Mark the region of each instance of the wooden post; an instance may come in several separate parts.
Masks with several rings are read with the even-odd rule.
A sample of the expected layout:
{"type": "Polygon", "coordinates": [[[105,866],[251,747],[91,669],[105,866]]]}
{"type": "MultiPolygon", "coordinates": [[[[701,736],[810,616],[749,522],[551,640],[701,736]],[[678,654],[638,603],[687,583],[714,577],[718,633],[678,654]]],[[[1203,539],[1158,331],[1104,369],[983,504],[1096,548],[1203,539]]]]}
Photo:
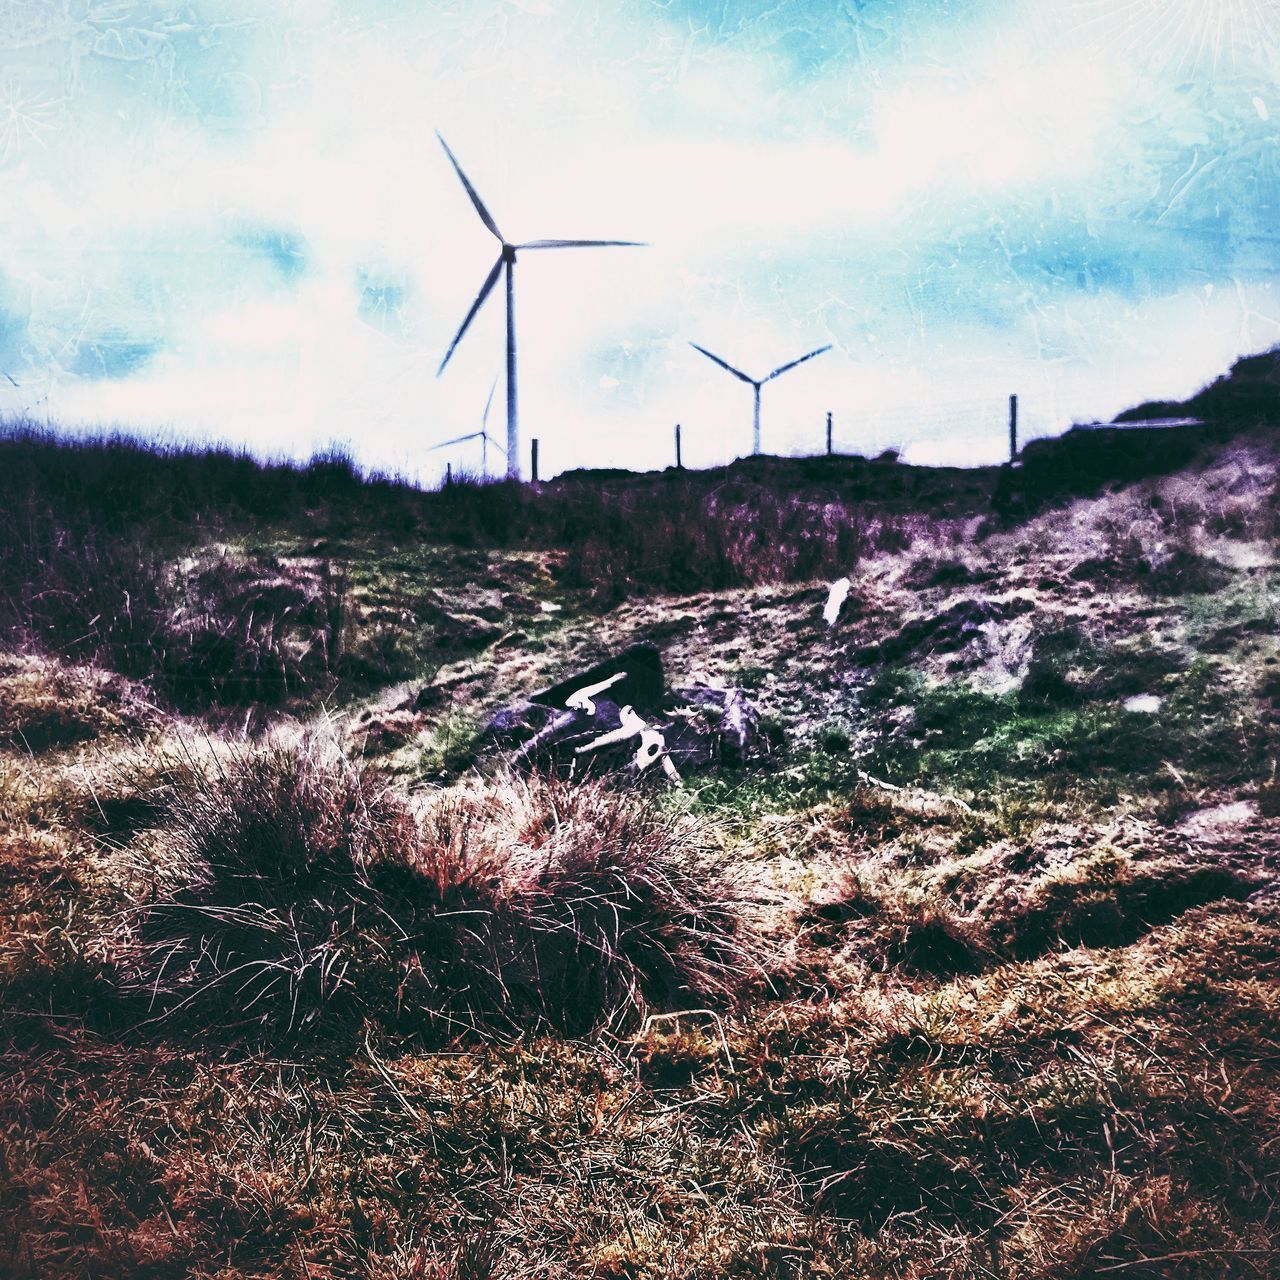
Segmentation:
{"type": "Polygon", "coordinates": [[[450,461],[446,466],[446,473],[445,482],[446,486],[451,486],[452,482],[452,465],[450,461]]]}
{"type": "Polygon", "coordinates": [[[677,469],[683,469],[682,452],[681,425],[677,423],[675,427],[675,464],[677,469]]]}
{"type": "Polygon", "coordinates": [[[538,483],[539,477],[539,442],[537,438],[533,438],[531,442],[531,477],[532,483],[538,483]]]}
{"type": "Polygon", "coordinates": [[[833,416],[831,411],[828,411],[826,418],[826,453],[829,457],[833,451],[833,416]]]}
{"type": "Polygon", "coordinates": [[[1017,440],[1018,416],[1018,397],[1015,393],[1009,396],[1009,427],[1010,455],[1009,459],[1011,464],[1016,461],[1018,449],[1017,440]]]}

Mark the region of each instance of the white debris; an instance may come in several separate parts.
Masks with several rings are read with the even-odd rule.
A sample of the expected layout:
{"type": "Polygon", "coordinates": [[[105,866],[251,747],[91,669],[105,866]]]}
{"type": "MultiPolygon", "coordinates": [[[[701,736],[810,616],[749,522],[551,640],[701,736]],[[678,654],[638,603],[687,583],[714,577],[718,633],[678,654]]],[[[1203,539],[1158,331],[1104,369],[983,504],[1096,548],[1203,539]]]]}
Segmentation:
{"type": "Polygon", "coordinates": [[[660,761],[662,769],[669,779],[678,785],[682,785],[682,781],[674,763],[667,752],[664,734],[658,730],[647,728],[640,733],[641,744],[636,754],[634,762],[638,771],[642,772],[656,760],[660,761]]]}
{"type": "Polygon", "coordinates": [[[647,728],[647,724],[634,710],[631,705],[622,708],[620,714],[621,723],[619,728],[608,732],[577,748],[575,754],[580,754],[620,742],[639,735],[647,728]]]}
{"type": "Polygon", "coordinates": [[[1162,704],[1162,700],[1159,696],[1151,694],[1141,694],[1126,698],[1123,703],[1124,710],[1131,713],[1148,714],[1158,713],[1162,704]]]}
{"type": "Polygon", "coordinates": [[[823,616],[829,628],[833,627],[837,620],[841,609],[849,593],[851,586],[851,580],[847,576],[840,578],[831,584],[827,601],[823,610],[823,616]]]}
{"type": "Polygon", "coordinates": [[[665,752],[665,739],[663,734],[658,730],[647,728],[640,733],[640,744],[635,757],[635,764],[638,770],[643,771],[665,752]]]}
{"type": "Polygon", "coordinates": [[[618,682],[626,678],[627,673],[621,671],[596,684],[579,689],[566,699],[566,708],[584,710],[588,715],[594,716],[596,712],[594,697],[618,682]]]}

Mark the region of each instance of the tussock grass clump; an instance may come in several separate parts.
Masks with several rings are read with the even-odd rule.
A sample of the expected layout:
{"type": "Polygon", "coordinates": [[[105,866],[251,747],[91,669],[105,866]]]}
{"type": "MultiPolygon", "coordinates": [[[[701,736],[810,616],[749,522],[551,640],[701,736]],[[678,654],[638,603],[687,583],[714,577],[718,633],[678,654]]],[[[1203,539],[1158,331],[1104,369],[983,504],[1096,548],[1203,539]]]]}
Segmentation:
{"type": "Polygon", "coordinates": [[[84,667],[70,667],[33,656],[0,653],[0,748],[35,753],[67,747],[113,733],[138,728],[150,718],[150,709],[136,690],[118,676],[84,667]]]}
{"type": "Polygon", "coordinates": [[[340,654],[346,599],[345,583],[326,561],[286,563],[271,559],[252,560],[212,554],[176,567],[163,616],[157,619],[149,654],[123,656],[153,672],[176,706],[193,710],[209,705],[279,704],[294,696],[331,689],[340,654]]]}
{"type": "Polygon", "coordinates": [[[200,1023],[255,1024],[282,1030],[311,1022],[327,1011],[358,1016],[366,1002],[359,980],[377,954],[377,938],[367,919],[377,904],[369,879],[374,864],[404,855],[417,836],[413,815],[374,776],[348,764],[332,746],[314,742],[242,751],[226,762],[209,761],[172,794],[159,844],[164,851],[153,900],[136,915],[130,958],[135,965],[125,984],[143,986],[164,1011],[188,1010],[200,1023]]]}
{"type": "Polygon", "coordinates": [[[592,783],[575,785],[537,777],[442,795],[419,812],[370,771],[314,738],[245,752],[225,766],[201,773],[173,801],[166,833],[168,861],[158,874],[155,899],[136,912],[123,947],[127,985],[148,991],[161,1012],[186,1015],[198,1023],[281,1035],[312,1027],[337,1036],[352,1033],[368,1018],[409,1031],[436,1035],[545,1026],[579,1034],[647,1008],[726,999],[738,984],[746,956],[740,897],[716,869],[696,827],[661,815],[645,800],[592,783]]]}
{"type": "Polygon", "coordinates": [[[503,779],[498,785],[441,801],[428,815],[416,868],[438,884],[461,872],[475,881],[486,874],[492,912],[471,935],[494,978],[489,1014],[482,1005],[468,1010],[470,1018],[535,1016],[565,1031],[579,1032],[639,1010],[727,1000],[751,970],[752,942],[744,917],[748,894],[720,865],[702,827],[661,810],[648,798],[612,789],[603,780],[580,783],[552,777],[503,779]]]}

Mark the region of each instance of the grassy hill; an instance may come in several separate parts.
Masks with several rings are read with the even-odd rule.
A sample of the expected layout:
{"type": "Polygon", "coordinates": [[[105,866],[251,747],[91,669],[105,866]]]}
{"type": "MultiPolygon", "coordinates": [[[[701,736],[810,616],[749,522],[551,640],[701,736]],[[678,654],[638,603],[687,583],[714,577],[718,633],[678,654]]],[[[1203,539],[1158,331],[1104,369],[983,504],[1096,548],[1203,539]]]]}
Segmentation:
{"type": "Polygon", "coordinates": [[[991,1277],[1267,1277],[1279,1262],[1280,913],[1280,531],[1275,420],[1262,410],[1164,448],[1132,431],[1122,467],[1099,438],[1036,446],[1018,471],[910,468],[892,459],[746,460],[713,473],[568,474],[537,490],[502,484],[423,493],[329,457],[303,469],[104,440],[76,447],[21,430],[0,441],[0,1116],[0,1272],[29,1277],[991,1277]],[[637,642],[658,648],[669,684],[739,688],[756,707],[766,752],[684,776],[526,772],[486,746],[492,715],[637,642]],[[822,621],[828,582],[846,574],[852,590],[834,627],[822,621]]]}

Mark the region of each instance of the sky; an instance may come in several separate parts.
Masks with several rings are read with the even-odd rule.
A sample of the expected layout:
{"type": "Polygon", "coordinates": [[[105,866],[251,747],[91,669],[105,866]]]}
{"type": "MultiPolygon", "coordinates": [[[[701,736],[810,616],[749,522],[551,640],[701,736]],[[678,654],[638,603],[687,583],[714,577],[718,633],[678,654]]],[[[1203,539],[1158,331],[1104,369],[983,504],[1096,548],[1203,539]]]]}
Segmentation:
{"type": "MultiPolygon", "coordinates": [[[[1280,343],[1280,0],[194,0],[0,0],[0,411],[73,430],[109,428],[246,446],[262,456],[302,456],[341,443],[367,465],[430,481],[445,466],[479,468],[479,443],[432,447],[478,429],[503,361],[503,291],[495,290],[442,375],[436,368],[497,254],[435,136],[447,139],[507,238],[632,238],[649,247],[528,253],[517,264],[522,452],[538,436],[544,475],[579,466],[665,467],[679,421],[687,465],[715,465],[751,450],[751,390],[690,348],[695,341],[755,376],[828,342],[832,350],[768,385],[762,398],[765,451],[818,452],[831,411],[837,450],[958,464],[999,461],[1007,447],[1007,397],[1017,392],[1024,438],[1101,420],[1140,400],[1188,395],[1244,354],[1280,343]]],[[[503,385],[499,379],[488,428],[504,442],[503,385]]]]}

